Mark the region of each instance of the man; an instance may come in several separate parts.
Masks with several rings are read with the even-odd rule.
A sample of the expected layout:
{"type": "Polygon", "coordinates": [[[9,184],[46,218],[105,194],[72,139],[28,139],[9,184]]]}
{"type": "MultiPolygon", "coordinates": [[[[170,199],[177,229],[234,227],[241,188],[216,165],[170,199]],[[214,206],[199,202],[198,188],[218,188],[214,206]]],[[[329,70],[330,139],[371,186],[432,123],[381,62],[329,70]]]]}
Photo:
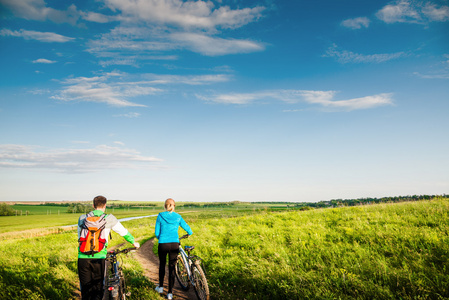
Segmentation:
{"type": "Polygon", "coordinates": [[[78,222],[78,237],[80,244],[78,258],[78,269],[82,299],[85,300],[90,299],[95,300],[99,300],[103,299],[104,289],[105,261],[107,254],[108,237],[111,229],[120,235],[124,237],[125,240],[134,245],[134,247],[139,248],[140,246],[138,242],[135,242],[134,238],[122,224],[118,221],[116,217],[111,214],[107,215],[105,213],[107,199],[102,196],[98,196],[93,199],[93,206],[94,210],[88,214],[81,215],[78,222]],[[99,251],[100,252],[87,254],[84,248],[87,248],[82,243],[80,238],[84,236],[84,232],[82,232],[86,218],[102,219],[104,226],[103,232],[101,235],[104,239],[104,248],[99,251]],[[81,250],[83,247],[83,253],[81,250]]]}

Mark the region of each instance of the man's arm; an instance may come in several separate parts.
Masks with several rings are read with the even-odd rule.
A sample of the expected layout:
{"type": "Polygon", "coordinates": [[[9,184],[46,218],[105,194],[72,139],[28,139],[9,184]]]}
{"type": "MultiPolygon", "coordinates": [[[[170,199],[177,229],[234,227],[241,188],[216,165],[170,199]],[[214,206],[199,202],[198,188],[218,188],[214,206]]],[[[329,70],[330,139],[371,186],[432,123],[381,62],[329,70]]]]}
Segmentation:
{"type": "Polygon", "coordinates": [[[141,247],[140,246],[140,244],[136,242],[135,241],[134,237],[129,232],[115,217],[115,216],[110,215],[112,216],[107,220],[110,221],[112,226],[111,229],[115,232],[122,236],[125,240],[132,244],[137,248],[141,247]]]}

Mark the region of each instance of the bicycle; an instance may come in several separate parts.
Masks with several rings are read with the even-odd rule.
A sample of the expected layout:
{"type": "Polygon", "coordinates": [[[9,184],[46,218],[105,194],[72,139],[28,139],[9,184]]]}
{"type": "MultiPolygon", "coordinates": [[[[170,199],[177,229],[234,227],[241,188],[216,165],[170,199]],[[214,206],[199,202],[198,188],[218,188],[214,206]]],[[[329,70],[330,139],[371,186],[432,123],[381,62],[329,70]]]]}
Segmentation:
{"type": "Polygon", "coordinates": [[[109,263],[109,265],[106,278],[107,282],[106,286],[109,300],[125,300],[127,296],[129,297],[131,293],[126,291],[126,286],[125,279],[121,265],[120,267],[121,261],[117,260],[117,255],[122,254],[126,254],[131,251],[138,249],[134,247],[121,250],[118,249],[109,251],[108,252],[106,259],[109,263]]]}
{"type": "MultiPolygon", "coordinates": [[[[183,290],[188,290],[191,284],[194,288],[198,299],[203,300],[209,300],[209,289],[205,273],[202,266],[202,259],[195,255],[191,255],[190,252],[196,247],[192,246],[185,246],[183,250],[181,243],[179,243],[179,252],[178,259],[176,265],[176,277],[183,290]]],[[[189,235],[185,235],[179,238],[181,239],[188,238],[189,235]]]]}

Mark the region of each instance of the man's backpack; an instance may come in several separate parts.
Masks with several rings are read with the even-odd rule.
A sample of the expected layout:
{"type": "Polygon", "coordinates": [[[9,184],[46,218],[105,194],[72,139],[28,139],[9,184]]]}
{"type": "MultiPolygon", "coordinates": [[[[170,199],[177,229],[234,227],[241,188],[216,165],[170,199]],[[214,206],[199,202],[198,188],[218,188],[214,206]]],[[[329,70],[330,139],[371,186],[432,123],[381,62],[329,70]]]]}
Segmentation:
{"type": "Polygon", "coordinates": [[[106,223],[106,215],[104,214],[98,217],[93,214],[93,212],[89,212],[86,216],[81,226],[81,230],[79,242],[79,248],[82,253],[89,255],[93,255],[103,250],[106,242],[106,236],[104,230],[106,223]]]}

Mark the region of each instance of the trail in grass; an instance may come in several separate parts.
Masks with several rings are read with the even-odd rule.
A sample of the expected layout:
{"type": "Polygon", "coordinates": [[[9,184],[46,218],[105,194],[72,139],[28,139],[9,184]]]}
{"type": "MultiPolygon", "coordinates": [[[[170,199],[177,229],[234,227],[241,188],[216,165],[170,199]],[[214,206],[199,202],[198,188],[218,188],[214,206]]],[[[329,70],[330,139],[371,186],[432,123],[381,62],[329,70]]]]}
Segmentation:
{"type": "MultiPolygon", "coordinates": [[[[154,239],[150,239],[140,247],[140,248],[136,253],[136,257],[139,262],[145,270],[145,274],[155,285],[159,285],[159,259],[153,252],[154,239]]],[[[187,291],[183,291],[176,279],[175,278],[175,283],[173,289],[174,300],[175,299],[193,300],[197,298],[194,291],[192,287],[187,291]]],[[[168,288],[168,265],[167,265],[165,274],[166,274],[164,282],[164,296],[166,295],[168,288]]]]}

